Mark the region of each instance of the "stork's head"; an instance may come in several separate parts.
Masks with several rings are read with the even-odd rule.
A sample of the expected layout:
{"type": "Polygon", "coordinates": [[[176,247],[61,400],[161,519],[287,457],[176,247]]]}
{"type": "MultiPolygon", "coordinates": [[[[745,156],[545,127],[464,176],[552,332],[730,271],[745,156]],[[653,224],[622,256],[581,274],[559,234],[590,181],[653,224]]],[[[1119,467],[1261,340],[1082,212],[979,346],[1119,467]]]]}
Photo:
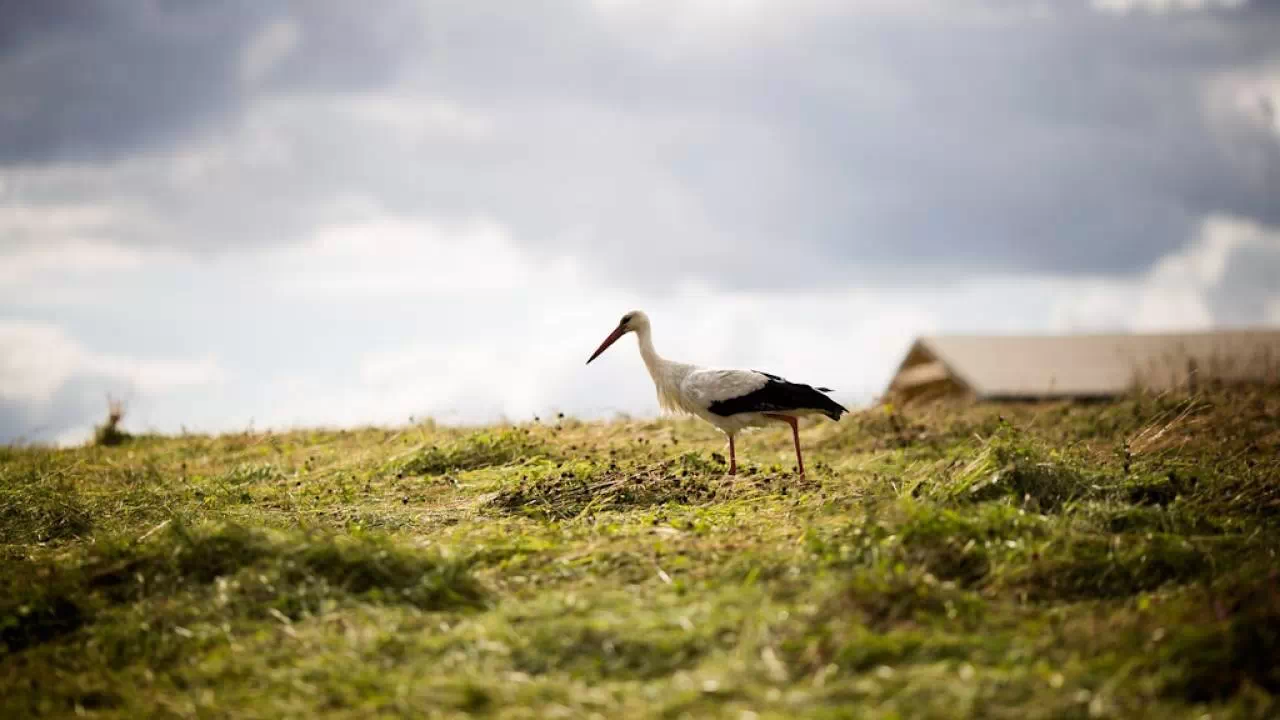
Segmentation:
{"type": "Polygon", "coordinates": [[[649,329],[649,319],[643,311],[635,310],[623,315],[617,326],[590,357],[587,362],[588,364],[601,354],[610,346],[625,334],[632,332],[641,332],[649,329]]]}

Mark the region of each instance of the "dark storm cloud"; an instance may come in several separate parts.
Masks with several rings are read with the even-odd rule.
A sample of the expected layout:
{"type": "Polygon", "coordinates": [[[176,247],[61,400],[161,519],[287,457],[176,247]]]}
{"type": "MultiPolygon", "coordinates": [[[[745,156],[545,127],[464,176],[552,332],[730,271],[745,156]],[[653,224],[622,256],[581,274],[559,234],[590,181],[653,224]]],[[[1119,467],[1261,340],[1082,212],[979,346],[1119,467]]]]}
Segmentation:
{"type": "MultiPolygon", "coordinates": [[[[879,264],[908,259],[915,264],[1033,269],[1050,272],[1124,272],[1142,269],[1154,258],[1187,241],[1207,213],[1235,213],[1271,222],[1280,221],[1280,208],[1273,201],[1280,189],[1280,143],[1260,133],[1252,139],[1253,151],[1264,158],[1267,176],[1260,181],[1247,175],[1219,150],[1216,130],[1205,124],[1202,83],[1215,72],[1259,63],[1270,43],[1245,17],[1216,14],[1116,17],[1087,12],[1063,13],[1050,20],[1028,20],[1013,25],[979,26],[952,33],[936,27],[888,27],[862,39],[908,90],[906,103],[850,108],[846,115],[820,112],[821,98],[813,93],[789,103],[794,124],[806,117],[828,118],[806,138],[831,206],[843,195],[864,198],[864,204],[839,215],[826,236],[851,261],[866,257],[879,264]],[[866,118],[849,134],[846,116],[866,118]],[[821,152],[832,146],[844,149],[834,156],[821,152]]],[[[838,45],[841,28],[826,28],[823,34],[838,45]]]]}
{"type": "Polygon", "coordinates": [[[164,142],[190,128],[215,123],[239,103],[234,72],[236,50],[259,22],[249,3],[221,4],[126,2],[107,8],[103,2],[43,1],[38,3],[4,2],[0,22],[9,27],[0,59],[0,83],[6,100],[0,115],[0,162],[35,163],[56,159],[103,159],[164,142]]]}
{"type": "Polygon", "coordinates": [[[29,43],[53,31],[87,27],[102,17],[103,6],[72,0],[48,0],[44,2],[29,2],[25,0],[0,0],[0,17],[4,22],[0,24],[0,55],[7,54],[17,46],[29,43]]]}
{"type": "MultiPolygon", "coordinates": [[[[233,144],[251,126],[268,128],[261,155],[279,151],[284,161],[260,164],[257,151],[243,148],[193,184],[143,166],[71,181],[49,180],[24,184],[17,201],[56,203],[60,197],[126,203],[138,209],[111,232],[122,242],[182,243],[203,248],[296,241],[334,217],[338,199],[358,194],[388,213],[445,220],[479,216],[502,222],[521,244],[548,255],[574,254],[621,285],[660,286],[683,278],[733,287],[784,287],[919,278],[921,268],[946,268],[952,278],[973,270],[1129,274],[1191,240],[1205,215],[1222,212],[1280,224],[1280,142],[1257,122],[1205,113],[1207,87],[1225,74],[1264,68],[1280,28],[1274,3],[1256,3],[1230,11],[1102,13],[1074,3],[941,3],[928,12],[853,10],[807,18],[778,13],[774,29],[734,39],[731,20],[690,30],[679,7],[665,20],[652,13],[597,13],[588,4],[442,3],[379,5],[377,14],[351,3],[152,3],[111,5],[66,3],[10,33],[0,64],[0,84],[24,100],[0,111],[0,159],[32,165],[63,158],[113,159],[144,148],[215,136],[233,144]],[[484,126],[484,131],[407,133],[374,124],[354,110],[381,99],[437,101],[484,126]],[[296,22],[297,42],[252,86],[242,81],[243,51],[275,21],[296,22]]],[[[426,112],[411,104],[395,112],[426,112]]]]}
{"type": "Polygon", "coordinates": [[[604,249],[616,274],[696,266],[723,282],[753,285],[846,281],[857,268],[948,267],[1103,273],[1131,273],[1188,241],[1206,213],[1234,213],[1272,223],[1280,220],[1280,146],[1274,135],[1247,127],[1213,128],[1203,112],[1205,85],[1216,73],[1260,66],[1272,49],[1279,25],[1271,9],[1115,16],[1058,3],[1048,18],[1011,10],[1001,19],[854,13],[805,26],[793,35],[723,52],[671,56],[661,36],[614,51],[550,34],[517,44],[519,19],[488,26],[521,53],[510,71],[496,72],[469,46],[445,49],[470,56],[454,92],[478,105],[538,108],[585,99],[602,115],[584,128],[550,120],[512,174],[505,152],[470,158],[464,173],[494,172],[480,186],[497,192],[475,199],[475,209],[499,205],[545,236],[576,222],[589,226],[589,246],[604,249]],[[1221,132],[1246,145],[1261,174],[1245,172],[1221,149],[1221,132]],[[519,172],[556,177],[569,193],[520,193],[534,179],[519,172]],[[664,247],[664,265],[645,268],[643,248],[664,247]]]}
{"type": "Polygon", "coordinates": [[[376,15],[357,3],[331,2],[280,3],[243,0],[211,3],[186,0],[139,0],[114,3],[80,0],[0,1],[0,85],[5,97],[0,113],[0,163],[39,163],[53,161],[100,161],[181,141],[192,134],[234,121],[235,114],[265,90],[345,89],[377,85],[393,75],[416,28],[406,4],[386,4],[376,15]],[[244,76],[243,52],[273,21],[295,21],[304,40],[268,77],[250,83],[244,76]]]}

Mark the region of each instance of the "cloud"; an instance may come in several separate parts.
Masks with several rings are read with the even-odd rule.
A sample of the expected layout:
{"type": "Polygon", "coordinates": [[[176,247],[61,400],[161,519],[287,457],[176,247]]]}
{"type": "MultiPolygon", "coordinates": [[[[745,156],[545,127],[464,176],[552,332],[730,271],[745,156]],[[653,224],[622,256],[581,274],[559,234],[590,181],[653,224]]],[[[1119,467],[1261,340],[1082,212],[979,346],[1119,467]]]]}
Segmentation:
{"type": "Polygon", "coordinates": [[[0,216],[0,302],[11,307],[101,304],[110,293],[94,291],[116,278],[140,275],[184,263],[188,258],[180,248],[140,246],[102,238],[112,234],[106,229],[120,217],[108,207],[69,205],[34,211],[28,208],[16,208],[0,216]]]}
{"type": "Polygon", "coordinates": [[[51,325],[0,320],[0,442],[61,435],[78,426],[84,431],[87,419],[101,414],[104,394],[109,392],[144,405],[175,391],[215,387],[226,381],[225,373],[213,358],[196,359],[142,358],[95,352],[86,348],[58,327],[51,325]]]}
{"type": "Polygon", "coordinates": [[[1164,331],[1203,330],[1221,326],[1254,326],[1276,322],[1269,308],[1280,300],[1280,231],[1241,218],[1214,216],[1204,219],[1196,240],[1158,260],[1145,272],[1129,280],[1097,279],[1080,281],[1076,292],[1063,295],[1055,312],[1055,324],[1066,330],[1119,330],[1164,331]]]}
{"type": "Polygon", "coordinates": [[[72,240],[65,242],[52,242],[47,245],[20,248],[6,256],[4,265],[0,267],[0,292],[11,291],[15,289],[31,290],[53,275],[64,281],[75,276],[95,276],[107,272],[137,270],[145,265],[147,254],[135,248],[83,240],[72,240]]]}
{"type": "Polygon", "coordinates": [[[0,54],[0,84],[8,98],[0,117],[0,160],[9,163],[43,162],[56,158],[106,158],[172,141],[194,128],[206,128],[236,109],[241,101],[232,71],[233,55],[226,50],[239,44],[257,21],[249,5],[213,7],[187,3],[129,3],[108,11],[94,4],[53,0],[50,11],[34,12],[22,8],[29,3],[4,3],[4,20],[16,24],[0,54]]]}
{"type": "Polygon", "coordinates": [[[240,80],[246,85],[251,87],[256,86],[298,47],[301,39],[301,29],[299,23],[290,18],[280,18],[268,24],[255,34],[242,50],[240,58],[240,80]]]}
{"type": "Polygon", "coordinates": [[[84,354],[82,349],[56,328],[25,324],[7,323],[0,326],[0,381],[0,399],[47,402],[58,388],[80,368],[84,354]]]}
{"type": "Polygon", "coordinates": [[[268,2],[198,3],[136,2],[109,7],[69,0],[45,0],[35,10],[29,2],[0,3],[0,25],[9,26],[0,39],[0,82],[7,100],[0,112],[0,163],[33,164],[61,161],[112,161],[130,153],[178,146],[194,137],[214,133],[268,91],[349,90],[381,86],[397,72],[400,60],[421,37],[424,6],[407,0],[382,3],[376,14],[333,0],[303,3],[268,2]]]}
{"type": "Polygon", "coordinates": [[[994,271],[1126,276],[1194,238],[1201,217],[1220,213],[1280,224],[1280,143],[1275,142],[1272,44],[1280,17],[1263,3],[1171,15],[1098,12],[1084,4],[805,2],[784,12],[770,3],[705,1],[676,13],[672,4],[568,3],[538,10],[476,3],[422,6],[394,3],[374,14],[332,3],[128,10],[93,23],[64,18],[0,55],[0,83],[33,99],[11,112],[11,128],[65,128],[55,136],[15,139],[9,169],[0,169],[0,196],[32,213],[55,213],[70,203],[99,203],[116,213],[100,236],[119,245],[180,246],[203,254],[298,244],[336,223],[352,222],[352,202],[413,224],[458,225],[482,216],[504,227],[515,244],[547,259],[573,255],[588,270],[635,288],[667,288],[691,281],[734,290],[955,281],[994,271]],[[103,109],[67,106],[66,57],[80,66],[135,67],[106,127],[77,125],[103,109]],[[184,89],[171,91],[151,73],[182,75],[184,89]]]}
{"type": "Polygon", "coordinates": [[[1201,11],[1222,8],[1234,9],[1244,6],[1248,0],[1093,0],[1092,4],[1097,9],[1109,12],[1126,13],[1142,10],[1154,13],[1160,13],[1184,11],[1201,11]]]}
{"type": "Polygon", "coordinates": [[[475,421],[561,409],[582,415],[653,411],[652,393],[634,351],[622,346],[588,369],[581,362],[621,312],[639,306],[653,314],[664,353],[705,364],[748,365],[834,386],[856,398],[875,393],[915,333],[1145,329],[1277,321],[1275,228],[1280,227],[1280,73],[1274,39],[1280,26],[1276,3],[941,0],[770,3],[753,0],[588,0],[550,4],[389,0],[375,12],[350,2],[102,3],[0,1],[0,296],[10,328],[4,371],[29,392],[3,401],[0,437],[30,436],[29,427],[80,429],[100,415],[104,388],[153,382],[131,419],[167,429],[398,421],[411,414],[475,421]]]}
{"type": "Polygon", "coordinates": [[[474,423],[564,412],[583,417],[656,414],[652,386],[631,341],[621,343],[589,367],[582,363],[624,311],[641,307],[653,316],[658,350],[673,359],[713,366],[752,367],[837,388],[839,400],[856,405],[880,392],[912,338],[944,332],[1042,332],[1195,329],[1212,325],[1274,322],[1280,301],[1277,231],[1239,218],[1215,217],[1203,222],[1195,240],[1129,277],[994,273],[934,287],[921,286],[730,291],[690,282],[664,292],[629,289],[571,266],[544,266],[538,256],[520,251],[501,227],[484,220],[456,227],[421,225],[369,214],[363,222],[332,226],[301,247],[239,255],[210,267],[182,262],[161,287],[112,292],[113,306],[82,321],[87,335],[147,334],[144,327],[111,320],[147,298],[165,297],[165,305],[143,312],[167,331],[166,346],[188,348],[188,359],[219,349],[218,362],[89,350],[66,331],[48,325],[8,334],[4,387],[31,388],[30,396],[8,399],[0,435],[33,437],[32,428],[45,428],[55,438],[69,428],[78,432],[100,416],[102,393],[136,380],[142,384],[136,420],[148,426],[202,430],[402,422],[411,416],[474,423]],[[501,283],[457,283],[448,273],[468,275],[490,263],[501,283]],[[55,412],[36,409],[48,397],[55,412]]]}
{"type": "Polygon", "coordinates": [[[451,226],[377,215],[363,221],[323,228],[302,245],[265,253],[260,270],[280,276],[274,285],[285,290],[324,294],[356,294],[372,296],[435,295],[482,293],[528,287],[535,278],[528,259],[506,230],[492,221],[476,220],[451,226]]]}

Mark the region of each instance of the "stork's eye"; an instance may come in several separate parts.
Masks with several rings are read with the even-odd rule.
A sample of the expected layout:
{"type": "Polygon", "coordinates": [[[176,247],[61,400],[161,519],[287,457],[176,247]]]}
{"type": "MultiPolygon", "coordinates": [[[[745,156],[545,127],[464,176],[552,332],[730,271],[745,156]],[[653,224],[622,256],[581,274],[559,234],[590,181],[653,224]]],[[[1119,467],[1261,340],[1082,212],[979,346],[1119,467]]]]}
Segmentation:
{"type": "Polygon", "coordinates": [[[632,315],[624,315],[619,323],[624,325],[628,323],[632,319],[632,315]]]}

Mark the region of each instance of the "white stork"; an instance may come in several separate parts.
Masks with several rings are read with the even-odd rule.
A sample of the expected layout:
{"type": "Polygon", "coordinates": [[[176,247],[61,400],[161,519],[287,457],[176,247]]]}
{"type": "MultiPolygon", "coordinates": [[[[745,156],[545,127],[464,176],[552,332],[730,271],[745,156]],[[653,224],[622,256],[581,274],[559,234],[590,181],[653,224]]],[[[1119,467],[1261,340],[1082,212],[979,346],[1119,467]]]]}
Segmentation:
{"type": "Polygon", "coordinates": [[[625,334],[635,332],[640,353],[656,388],[659,404],[665,410],[695,415],[717,427],[728,436],[730,461],[729,475],[736,474],[735,435],[744,428],[765,426],[773,420],[788,423],[792,429],[799,474],[805,475],[798,433],[798,418],[809,414],[823,414],[837,421],[848,410],[825,395],[831,389],[789,382],[778,376],[753,370],[709,369],[665,359],[658,355],[653,345],[649,318],[643,311],[632,311],[623,316],[618,325],[587,360],[588,365],[625,334]]]}

